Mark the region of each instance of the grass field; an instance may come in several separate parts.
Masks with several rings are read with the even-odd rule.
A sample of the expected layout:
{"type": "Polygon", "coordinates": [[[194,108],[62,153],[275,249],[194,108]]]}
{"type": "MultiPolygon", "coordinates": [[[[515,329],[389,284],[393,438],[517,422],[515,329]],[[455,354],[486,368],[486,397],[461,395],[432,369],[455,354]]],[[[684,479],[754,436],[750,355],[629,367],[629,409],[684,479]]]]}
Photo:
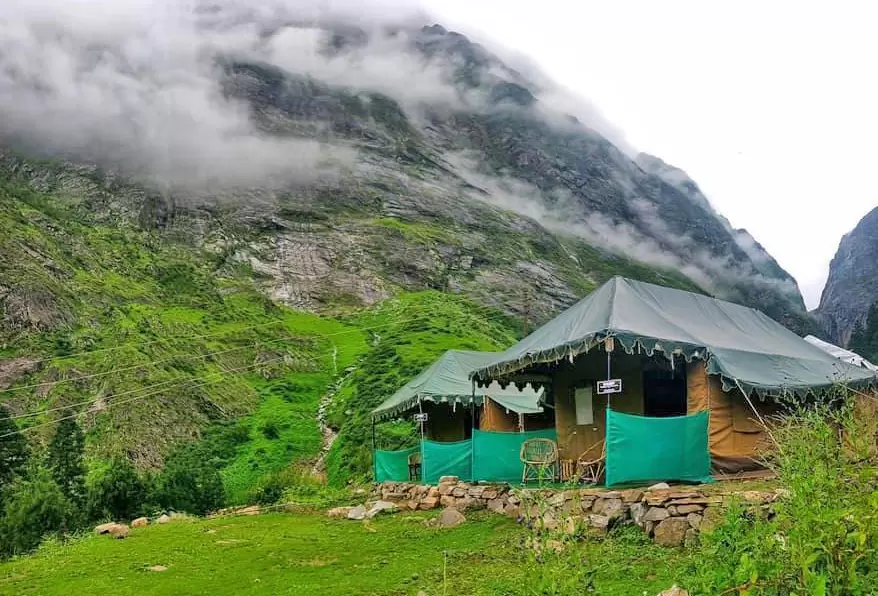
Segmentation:
{"type": "Polygon", "coordinates": [[[555,594],[564,592],[537,591],[541,582],[552,582],[571,574],[587,575],[596,595],[655,594],[673,584],[675,567],[686,553],[659,548],[631,533],[605,541],[578,544],[577,568],[537,565],[520,546],[525,531],[509,519],[474,513],[468,523],[451,530],[427,528],[422,523],[428,514],[410,514],[380,518],[366,524],[311,514],[274,514],[261,516],[185,521],[133,530],[127,540],[114,540],[104,536],[89,536],[66,544],[48,543],[35,555],[0,564],[0,593],[4,596],[85,594],[122,596],[217,595],[416,595],[421,589],[431,596],[555,594]],[[165,572],[150,571],[155,564],[167,567],[165,572]],[[444,551],[448,558],[443,581],[444,551]]]}

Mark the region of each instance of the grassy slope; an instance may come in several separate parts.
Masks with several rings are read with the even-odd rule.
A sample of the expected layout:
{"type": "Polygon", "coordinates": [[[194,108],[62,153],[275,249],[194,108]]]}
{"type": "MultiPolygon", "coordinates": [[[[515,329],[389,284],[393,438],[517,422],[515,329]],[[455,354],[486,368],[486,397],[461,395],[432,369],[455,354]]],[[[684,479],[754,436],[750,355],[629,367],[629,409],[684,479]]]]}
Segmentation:
{"type": "MultiPolygon", "coordinates": [[[[340,429],[339,437],[333,447],[328,462],[329,480],[337,484],[349,478],[361,478],[368,474],[371,461],[371,423],[368,413],[448,349],[458,349],[488,351],[504,349],[514,342],[513,322],[500,314],[477,306],[463,298],[437,292],[424,292],[404,296],[360,317],[361,323],[367,328],[375,327],[371,351],[363,358],[347,384],[336,398],[329,416],[330,423],[340,429]]],[[[382,448],[390,449],[408,444],[415,439],[410,423],[380,424],[378,437],[382,448]]]]}
{"type": "MultiPolygon", "coordinates": [[[[421,522],[427,515],[414,514],[378,519],[369,524],[330,520],[320,516],[275,514],[265,516],[178,523],[135,530],[125,542],[94,535],[67,545],[47,544],[38,554],[0,565],[0,594],[5,596],[81,594],[146,595],[245,594],[258,595],[297,594],[344,595],[415,595],[420,589],[434,595],[443,593],[443,550],[448,552],[447,593],[473,595],[526,594],[522,586],[539,573],[525,559],[520,543],[523,533],[511,520],[489,515],[452,530],[426,529],[421,522]],[[169,567],[164,573],[148,571],[153,564],[169,567]]],[[[582,556],[582,567],[577,570],[591,576],[596,593],[608,596],[654,593],[671,586],[686,554],[680,551],[665,549],[628,535],[601,543],[586,543],[576,546],[582,556]]]]}

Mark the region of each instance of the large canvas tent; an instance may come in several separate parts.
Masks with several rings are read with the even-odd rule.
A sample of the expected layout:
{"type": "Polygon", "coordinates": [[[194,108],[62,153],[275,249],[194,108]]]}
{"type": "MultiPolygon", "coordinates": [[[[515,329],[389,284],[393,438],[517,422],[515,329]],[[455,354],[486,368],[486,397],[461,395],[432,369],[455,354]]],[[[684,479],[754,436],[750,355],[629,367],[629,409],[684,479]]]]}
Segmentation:
{"type": "Polygon", "coordinates": [[[417,376],[397,391],[372,412],[373,418],[379,420],[391,418],[418,407],[419,403],[428,402],[468,407],[472,404],[483,406],[486,396],[501,407],[518,414],[535,414],[543,411],[539,402],[542,391],[524,387],[520,390],[514,386],[501,387],[498,383],[489,384],[485,387],[477,387],[470,378],[470,372],[496,359],[501,353],[454,350],[448,350],[436,361],[417,376]]]}
{"type": "Polygon", "coordinates": [[[387,420],[414,411],[428,414],[425,436],[418,447],[401,451],[374,451],[374,474],[377,481],[406,480],[409,474],[408,461],[413,454],[419,453],[422,461],[422,480],[435,483],[441,476],[452,475],[466,480],[511,481],[521,478],[522,468],[518,453],[522,443],[533,438],[556,438],[551,421],[545,424],[541,402],[542,389],[506,387],[493,383],[479,389],[470,378],[471,371],[497,358],[499,353],[450,350],[372,411],[373,421],[387,420]],[[535,422],[527,432],[526,419],[535,422]]]}
{"type": "Polygon", "coordinates": [[[702,295],[618,277],[614,277],[588,296],[505,352],[498,358],[474,371],[473,377],[481,383],[512,379],[517,372],[539,363],[549,363],[576,356],[600,345],[608,338],[613,338],[626,354],[661,352],[666,355],[679,354],[689,363],[694,359],[707,361],[707,373],[721,377],[725,391],[736,387],[748,395],[755,393],[762,397],[793,394],[799,396],[822,391],[840,382],[858,386],[875,384],[875,373],[838,360],[795,334],[758,310],[702,295]]]}
{"type": "Polygon", "coordinates": [[[854,365],[873,371],[878,371],[878,367],[873,364],[858,354],[854,352],[828,342],[822,340],[812,335],[807,335],[804,340],[826,352],[834,357],[854,365]]]}
{"type": "Polygon", "coordinates": [[[604,441],[607,449],[607,482],[643,480],[704,480],[710,465],[725,471],[739,471],[757,465],[754,459],[765,438],[764,416],[776,410],[779,396],[802,399],[831,390],[838,382],[861,388],[876,384],[875,373],[844,362],[817,348],[757,310],[706,296],[616,277],[487,364],[472,372],[476,383],[531,384],[551,388],[546,398],[555,407],[556,427],[562,457],[573,459],[604,441]],[[622,392],[607,396],[594,395],[598,380],[621,378],[622,392]],[[634,466],[648,454],[652,464],[634,466]]]}

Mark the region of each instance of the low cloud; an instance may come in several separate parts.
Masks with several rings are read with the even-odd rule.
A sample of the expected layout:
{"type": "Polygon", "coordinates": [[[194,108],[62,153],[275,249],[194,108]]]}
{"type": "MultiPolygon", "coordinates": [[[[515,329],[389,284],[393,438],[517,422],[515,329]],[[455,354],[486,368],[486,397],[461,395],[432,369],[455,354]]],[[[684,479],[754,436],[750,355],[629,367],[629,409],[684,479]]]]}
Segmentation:
{"type": "Polygon", "coordinates": [[[650,231],[649,236],[631,222],[619,222],[599,213],[583,214],[574,196],[566,190],[543,191],[528,183],[511,177],[498,177],[486,175],[477,171],[475,161],[464,154],[449,154],[446,159],[467,183],[485,192],[471,192],[472,197],[535,220],[548,229],[556,233],[580,238],[592,245],[645,264],[681,273],[707,291],[722,296],[732,284],[749,283],[776,290],[788,295],[797,295],[798,289],[794,282],[767,277],[755,271],[748,265],[735,261],[732,255],[714,255],[703,249],[689,236],[675,233],[668,229],[653,205],[642,199],[633,199],[631,203],[637,213],[640,225],[650,231]]]}

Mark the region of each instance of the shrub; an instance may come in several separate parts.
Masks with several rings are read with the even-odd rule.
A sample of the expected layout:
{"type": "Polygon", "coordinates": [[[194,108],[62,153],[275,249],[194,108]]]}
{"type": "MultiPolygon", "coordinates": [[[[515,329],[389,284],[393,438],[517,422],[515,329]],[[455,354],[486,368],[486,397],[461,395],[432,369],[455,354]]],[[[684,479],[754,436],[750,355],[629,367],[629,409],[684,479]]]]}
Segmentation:
{"type": "Polygon", "coordinates": [[[157,503],[163,507],[168,509],[202,515],[220,508],[225,502],[225,494],[222,480],[216,465],[199,451],[194,449],[184,449],[167,459],[164,470],[156,477],[154,497],[157,503]]]}
{"type": "Polygon", "coordinates": [[[876,484],[875,438],[878,421],[875,416],[858,415],[852,399],[839,407],[822,406],[798,410],[781,418],[771,431],[776,444],[769,464],[789,493],[775,504],[775,517],[769,521],[750,516],[741,508],[730,507],[725,523],[700,538],[702,548],[693,564],[693,585],[701,590],[696,593],[784,594],[852,596],[870,594],[878,582],[878,488],[876,484]]]}
{"type": "Polygon", "coordinates": [[[41,468],[33,468],[26,477],[20,478],[7,488],[6,492],[4,517],[0,518],[0,555],[7,556],[24,553],[37,547],[44,536],[52,533],[59,534],[66,527],[70,512],[70,505],[48,470],[41,468]]]}
{"type": "Polygon", "coordinates": [[[123,520],[132,518],[143,512],[148,491],[148,482],[142,478],[127,459],[118,458],[103,470],[98,470],[90,480],[87,490],[88,508],[91,519],[113,518],[115,520],[123,520]]]}

